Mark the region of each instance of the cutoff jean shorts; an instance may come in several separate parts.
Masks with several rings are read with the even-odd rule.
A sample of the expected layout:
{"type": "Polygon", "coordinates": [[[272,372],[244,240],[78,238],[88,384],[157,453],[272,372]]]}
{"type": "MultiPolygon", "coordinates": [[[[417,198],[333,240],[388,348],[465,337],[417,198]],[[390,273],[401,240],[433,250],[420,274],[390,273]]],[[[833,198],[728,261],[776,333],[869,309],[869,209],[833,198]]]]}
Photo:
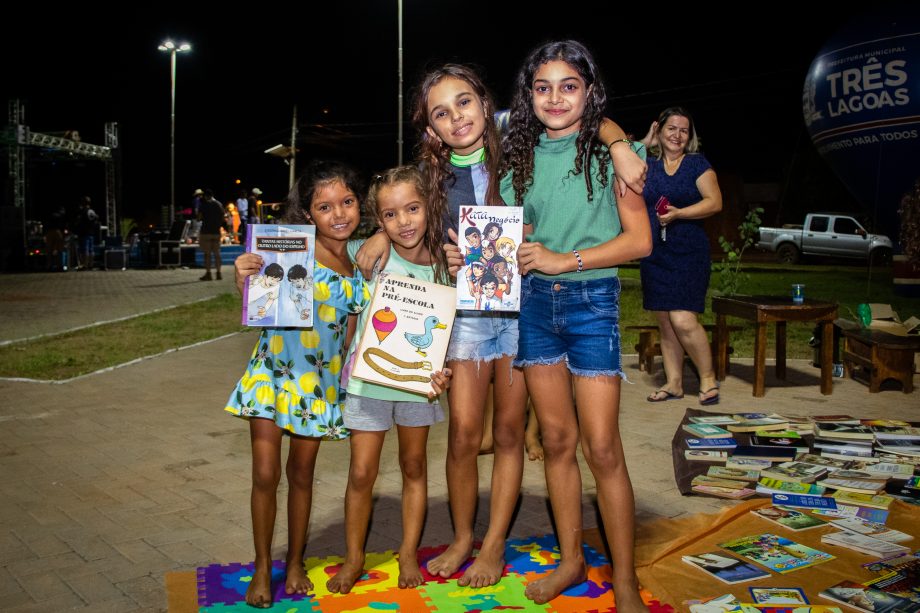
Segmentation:
{"type": "Polygon", "coordinates": [[[521,311],[519,320],[519,348],[513,365],[523,367],[555,364],[564,360],[572,375],[588,377],[605,376],[617,376],[626,379],[621,367],[619,320],[619,305],[620,283],[618,277],[612,277],[583,281],[568,279],[546,279],[530,274],[522,278],[521,311]]]}
{"type": "Polygon", "coordinates": [[[465,311],[457,310],[447,354],[447,360],[493,361],[505,356],[513,356],[517,354],[519,337],[518,312],[503,312],[465,311]]]}

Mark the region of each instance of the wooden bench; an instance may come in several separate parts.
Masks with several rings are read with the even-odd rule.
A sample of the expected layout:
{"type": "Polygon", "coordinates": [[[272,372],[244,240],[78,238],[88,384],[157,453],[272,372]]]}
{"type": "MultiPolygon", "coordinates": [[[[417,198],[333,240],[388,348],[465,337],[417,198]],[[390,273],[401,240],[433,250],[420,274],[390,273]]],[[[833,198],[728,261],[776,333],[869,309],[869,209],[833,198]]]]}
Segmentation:
{"type": "Polygon", "coordinates": [[[862,379],[868,384],[870,393],[880,392],[881,383],[890,378],[901,383],[903,393],[911,393],[913,388],[914,353],[920,350],[920,338],[896,336],[879,330],[865,329],[842,329],[845,340],[845,347],[842,357],[847,376],[856,380],[862,379]]]}
{"type": "MultiPolygon", "coordinates": [[[[639,331],[639,341],[635,346],[639,359],[639,365],[640,371],[646,371],[651,375],[654,365],[654,358],[661,355],[659,335],[659,329],[657,325],[632,325],[625,328],[639,331]]],[[[716,329],[716,324],[702,324],[707,333],[711,333],[716,329]]],[[[712,353],[715,359],[716,349],[713,338],[711,338],[710,345],[712,353]]],[[[741,326],[728,326],[728,331],[731,332],[741,330],[741,326]]],[[[729,343],[728,352],[729,354],[733,353],[733,349],[729,343]]]]}

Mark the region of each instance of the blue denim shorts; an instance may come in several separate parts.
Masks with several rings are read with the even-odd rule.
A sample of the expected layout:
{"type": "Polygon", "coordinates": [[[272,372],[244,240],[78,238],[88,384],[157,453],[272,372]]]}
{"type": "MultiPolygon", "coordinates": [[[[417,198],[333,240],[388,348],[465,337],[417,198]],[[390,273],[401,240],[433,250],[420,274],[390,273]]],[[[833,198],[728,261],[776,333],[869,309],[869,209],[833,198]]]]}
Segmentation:
{"type": "Polygon", "coordinates": [[[522,281],[522,308],[519,319],[520,338],[517,357],[513,365],[522,367],[553,364],[565,360],[569,371],[575,375],[590,377],[597,376],[619,376],[625,378],[621,368],[620,337],[618,325],[620,284],[617,277],[583,281],[568,279],[550,280],[527,274],[522,281]]]}
{"type": "Polygon", "coordinates": [[[447,355],[447,360],[493,361],[504,356],[515,356],[518,350],[518,313],[508,312],[457,311],[447,355]]]}

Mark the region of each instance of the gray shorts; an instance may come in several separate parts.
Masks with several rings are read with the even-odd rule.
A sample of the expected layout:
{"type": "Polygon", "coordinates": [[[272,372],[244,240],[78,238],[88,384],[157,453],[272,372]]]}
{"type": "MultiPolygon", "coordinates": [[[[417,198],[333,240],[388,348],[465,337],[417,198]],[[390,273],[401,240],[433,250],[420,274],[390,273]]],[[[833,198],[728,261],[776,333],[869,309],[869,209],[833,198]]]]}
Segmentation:
{"type": "Polygon", "coordinates": [[[343,418],[345,426],[350,430],[373,431],[386,431],[391,429],[394,423],[398,425],[414,427],[429,426],[444,420],[444,413],[439,402],[430,403],[426,402],[394,401],[381,400],[349,394],[346,398],[343,410],[343,418]]]}

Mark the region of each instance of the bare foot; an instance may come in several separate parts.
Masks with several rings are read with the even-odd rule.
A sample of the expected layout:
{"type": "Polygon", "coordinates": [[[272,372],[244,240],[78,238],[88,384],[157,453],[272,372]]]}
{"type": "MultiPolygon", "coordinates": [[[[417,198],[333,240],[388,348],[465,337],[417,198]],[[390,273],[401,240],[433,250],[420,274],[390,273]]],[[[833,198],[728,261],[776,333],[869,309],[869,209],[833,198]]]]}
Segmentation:
{"type": "Polygon", "coordinates": [[[534,437],[533,439],[525,434],[525,445],[528,455],[529,461],[536,461],[538,460],[543,461],[544,457],[544,452],[538,437],[534,437]]]}
{"type": "Polygon", "coordinates": [[[400,552],[398,558],[399,573],[398,580],[398,587],[401,589],[412,588],[416,588],[424,583],[424,579],[419,566],[415,552],[414,551],[407,554],[400,552]]]}
{"type": "Polygon", "coordinates": [[[480,550],[472,564],[457,581],[458,585],[479,588],[495,585],[501,579],[505,564],[503,555],[504,549],[503,544],[496,551],[492,548],[480,550]]]}
{"type": "Polygon", "coordinates": [[[257,567],[248,586],[245,599],[247,604],[254,607],[264,608],[268,608],[272,606],[271,578],[271,568],[270,567],[257,567]]]}
{"type": "Polygon", "coordinates": [[[346,561],[334,576],[327,581],[326,587],[331,592],[345,594],[349,593],[355,584],[361,577],[364,573],[364,560],[362,559],[360,563],[346,561]]]}
{"type": "Polygon", "coordinates": [[[586,577],[586,571],[583,562],[571,562],[564,559],[556,569],[547,576],[527,585],[525,589],[525,597],[538,604],[544,604],[557,596],[570,586],[583,582],[586,577]]]}
{"type": "Polygon", "coordinates": [[[429,573],[433,575],[438,575],[444,578],[448,578],[458,571],[461,565],[469,558],[472,551],[472,543],[460,544],[454,541],[443,553],[429,561],[426,567],[429,573]]]}
{"type": "Polygon", "coordinates": [[[632,578],[623,585],[619,585],[615,580],[613,587],[616,609],[619,613],[648,613],[649,609],[642,601],[637,584],[636,579],[632,578]]]}
{"type": "Polygon", "coordinates": [[[287,560],[286,569],[285,594],[306,594],[313,590],[313,584],[306,574],[302,560],[287,560]]]}

